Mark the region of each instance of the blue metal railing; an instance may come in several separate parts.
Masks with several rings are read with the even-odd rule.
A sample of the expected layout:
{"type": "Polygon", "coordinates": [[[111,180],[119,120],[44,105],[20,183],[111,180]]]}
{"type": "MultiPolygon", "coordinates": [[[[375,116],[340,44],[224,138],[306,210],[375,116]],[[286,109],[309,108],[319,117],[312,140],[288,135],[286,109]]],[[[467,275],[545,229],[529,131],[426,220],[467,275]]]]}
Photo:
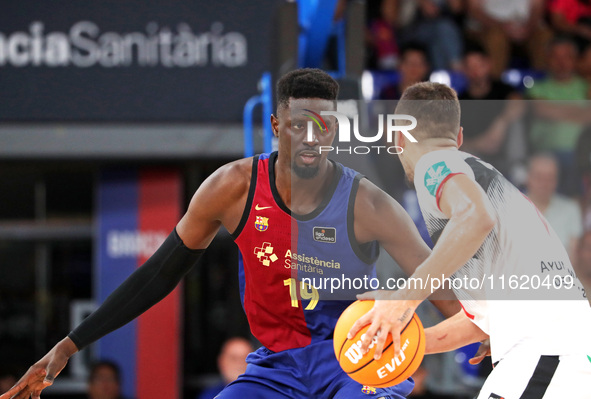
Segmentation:
{"type": "MultiPolygon", "coordinates": [[[[337,71],[327,71],[335,78],[342,78],[345,74],[345,21],[340,21],[335,24],[333,20],[337,0],[298,0],[298,20],[301,31],[299,38],[298,61],[298,67],[321,67],[325,52],[331,35],[335,35],[337,48],[337,71]]],[[[262,104],[263,136],[263,152],[270,152],[273,148],[273,136],[270,119],[272,112],[272,81],[270,72],[264,72],[259,83],[259,94],[250,98],[245,105],[243,114],[244,134],[244,156],[246,157],[254,155],[253,116],[254,109],[257,105],[262,104]]]]}
{"type": "Polygon", "coordinates": [[[253,115],[254,109],[258,104],[262,105],[263,139],[263,152],[271,152],[273,149],[273,136],[270,117],[272,113],[272,81],[270,72],[264,72],[259,82],[259,94],[250,98],[245,105],[243,113],[244,139],[244,156],[249,157],[255,155],[254,142],[254,136],[253,115]]]}

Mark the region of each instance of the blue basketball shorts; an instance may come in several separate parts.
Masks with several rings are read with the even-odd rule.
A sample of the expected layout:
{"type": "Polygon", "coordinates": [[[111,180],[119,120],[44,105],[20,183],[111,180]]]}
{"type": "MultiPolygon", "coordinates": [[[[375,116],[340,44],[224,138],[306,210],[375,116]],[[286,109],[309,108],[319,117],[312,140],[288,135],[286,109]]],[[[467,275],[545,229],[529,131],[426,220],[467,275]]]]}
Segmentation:
{"type": "Polygon", "coordinates": [[[274,353],[263,346],[247,356],[247,371],[230,384],[215,398],[220,399],[243,399],[292,398],[337,399],[368,399],[372,398],[401,399],[409,395],[414,387],[414,382],[411,378],[393,387],[385,388],[376,388],[366,387],[351,379],[341,368],[334,354],[332,339],[311,344],[302,348],[297,348],[274,353]]]}

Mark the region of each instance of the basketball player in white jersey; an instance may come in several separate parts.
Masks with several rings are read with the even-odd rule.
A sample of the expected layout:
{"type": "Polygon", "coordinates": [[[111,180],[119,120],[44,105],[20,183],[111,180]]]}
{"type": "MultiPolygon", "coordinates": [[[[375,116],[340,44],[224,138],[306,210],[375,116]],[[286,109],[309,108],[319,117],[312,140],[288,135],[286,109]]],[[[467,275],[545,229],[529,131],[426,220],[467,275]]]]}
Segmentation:
{"type": "Polygon", "coordinates": [[[404,149],[400,159],[410,182],[414,183],[423,215],[435,246],[432,253],[417,269],[411,277],[424,284],[392,292],[381,291],[364,294],[359,299],[379,298],[372,310],[358,320],[349,333],[353,335],[362,327],[370,323],[363,349],[367,350],[371,338],[379,331],[375,357],[379,358],[388,333],[392,334],[396,354],[400,347],[400,333],[420,303],[429,296],[433,288],[449,277],[464,310],[446,321],[426,330],[427,353],[445,352],[490,337],[491,353],[494,368],[481,390],[478,399],[502,398],[509,399],[591,398],[591,310],[584,290],[559,239],[535,206],[494,168],[469,154],[459,151],[463,137],[460,125],[460,106],[455,91],[442,84],[424,82],[409,87],[404,93],[396,109],[396,114],[414,115],[419,123],[412,133],[419,143],[410,142],[401,132],[396,133],[396,144],[404,149]]]}

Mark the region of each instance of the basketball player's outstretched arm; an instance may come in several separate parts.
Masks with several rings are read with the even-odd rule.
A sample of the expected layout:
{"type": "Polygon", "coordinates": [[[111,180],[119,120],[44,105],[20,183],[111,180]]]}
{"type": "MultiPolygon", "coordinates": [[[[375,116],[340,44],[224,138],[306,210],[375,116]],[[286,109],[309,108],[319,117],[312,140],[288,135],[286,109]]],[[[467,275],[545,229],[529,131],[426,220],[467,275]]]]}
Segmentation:
{"type": "Polygon", "coordinates": [[[128,323],[160,301],[174,289],[185,275],[195,264],[203,251],[211,242],[222,224],[230,231],[234,231],[238,224],[245,205],[249,187],[252,159],[244,159],[225,165],[209,177],[200,187],[195,194],[186,213],[171,234],[149,260],[128,277],[105,301],[98,309],[89,316],[73,331],[55,346],[40,360],[31,367],[12,389],[1,395],[0,399],[10,399],[39,398],[42,390],[51,385],[74,353],[112,331],[128,323]]]}
{"type": "Polygon", "coordinates": [[[436,278],[440,279],[449,277],[460,268],[475,254],[494,227],[496,222],[492,206],[481,187],[474,181],[461,173],[450,178],[443,186],[439,206],[449,220],[431,254],[425,259],[411,276],[414,280],[423,282],[423,286],[412,290],[408,288],[392,292],[374,292],[361,295],[359,299],[378,299],[372,310],[358,320],[350,330],[350,336],[354,336],[364,325],[371,324],[366,334],[366,338],[362,344],[362,350],[367,351],[372,338],[378,330],[382,331],[375,347],[375,358],[380,359],[388,331],[392,336],[395,355],[400,351],[400,332],[409,321],[419,304],[431,294],[431,280],[436,278]]]}
{"type": "MultiPolygon", "coordinates": [[[[376,186],[364,178],[361,182],[355,204],[355,236],[360,243],[377,240],[398,264],[407,275],[412,275],[420,264],[426,260],[431,251],[421,237],[413,221],[400,204],[376,186]]],[[[439,290],[428,298],[447,318],[455,315],[461,308],[451,289],[439,290]]]]}
{"type": "Polygon", "coordinates": [[[482,341],[488,339],[488,335],[485,333],[469,319],[462,310],[455,315],[443,321],[432,327],[425,329],[425,335],[426,343],[425,354],[432,354],[450,351],[457,349],[469,344],[482,341]]]}

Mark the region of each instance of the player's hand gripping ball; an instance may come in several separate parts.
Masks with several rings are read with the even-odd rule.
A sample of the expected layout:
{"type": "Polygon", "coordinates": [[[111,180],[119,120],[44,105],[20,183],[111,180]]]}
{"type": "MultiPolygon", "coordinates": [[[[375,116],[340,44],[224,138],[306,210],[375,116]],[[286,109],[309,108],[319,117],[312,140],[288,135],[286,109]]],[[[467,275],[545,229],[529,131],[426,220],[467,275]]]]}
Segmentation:
{"type": "Polygon", "coordinates": [[[425,336],[422,324],[416,313],[401,333],[401,350],[398,356],[394,357],[394,351],[392,337],[388,335],[382,356],[379,360],[374,360],[376,336],[371,342],[368,353],[363,355],[360,350],[362,337],[368,329],[369,325],[363,327],[351,340],[347,340],[347,334],[354,323],[363,315],[372,309],[374,303],[373,299],[353,302],[341,315],[334,330],[334,348],[337,359],[345,372],[353,379],[363,385],[379,388],[393,386],[407,379],[417,370],[423,359],[425,350],[425,336]]]}

